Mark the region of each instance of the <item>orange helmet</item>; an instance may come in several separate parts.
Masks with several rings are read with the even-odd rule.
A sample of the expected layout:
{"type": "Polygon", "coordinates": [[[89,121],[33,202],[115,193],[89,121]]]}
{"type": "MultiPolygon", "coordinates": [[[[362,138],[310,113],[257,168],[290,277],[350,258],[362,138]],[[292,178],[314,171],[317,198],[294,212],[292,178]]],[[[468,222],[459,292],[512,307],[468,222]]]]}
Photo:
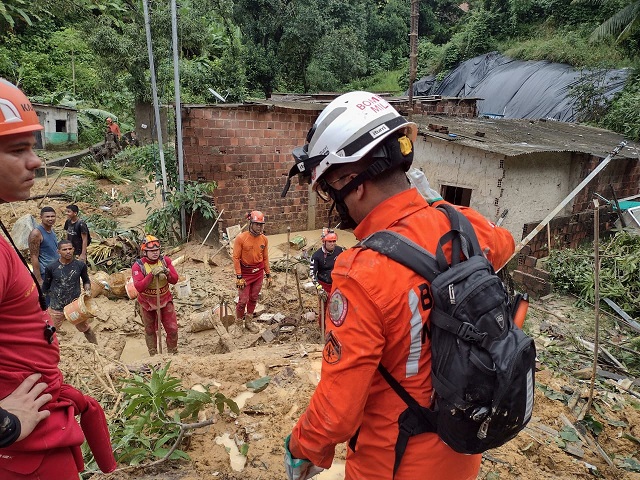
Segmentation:
{"type": "Polygon", "coordinates": [[[161,246],[160,242],[158,238],[152,235],[146,235],[142,243],[141,248],[141,252],[160,250],[160,246],[161,246]]]}
{"type": "Polygon", "coordinates": [[[251,211],[249,215],[249,221],[252,223],[258,223],[263,224],[265,223],[265,219],[264,214],[260,211],[251,211]]]}
{"type": "Polygon", "coordinates": [[[326,231],[328,232],[323,232],[322,239],[323,242],[333,241],[337,241],[338,238],[336,233],[331,230],[326,231]]]}
{"type": "Polygon", "coordinates": [[[14,85],[4,79],[0,78],[0,136],[37,131],[43,129],[42,125],[40,124],[36,113],[30,101],[23,92],[14,85]]]}

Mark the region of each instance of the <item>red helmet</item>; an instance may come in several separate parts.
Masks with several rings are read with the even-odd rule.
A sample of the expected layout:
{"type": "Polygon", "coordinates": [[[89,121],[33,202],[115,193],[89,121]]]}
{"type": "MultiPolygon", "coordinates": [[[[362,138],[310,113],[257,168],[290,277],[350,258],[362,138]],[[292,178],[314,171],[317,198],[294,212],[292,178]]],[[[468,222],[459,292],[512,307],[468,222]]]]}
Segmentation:
{"type": "Polygon", "coordinates": [[[141,252],[160,250],[161,245],[159,239],[152,235],[146,235],[142,243],[141,248],[141,252]]]}
{"type": "Polygon", "coordinates": [[[42,125],[40,124],[36,113],[31,103],[24,93],[14,85],[0,77],[0,136],[37,131],[43,129],[42,125]]]}
{"type": "Polygon", "coordinates": [[[328,231],[323,231],[322,238],[322,242],[333,241],[337,241],[338,238],[336,233],[332,230],[326,230],[328,231]]]}
{"type": "Polygon", "coordinates": [[[265,219],[264,214],[260,211],[251,211],[249,215],[249,221],[252,223],[258,223],[263,224],[265,223],[265,219]]]}

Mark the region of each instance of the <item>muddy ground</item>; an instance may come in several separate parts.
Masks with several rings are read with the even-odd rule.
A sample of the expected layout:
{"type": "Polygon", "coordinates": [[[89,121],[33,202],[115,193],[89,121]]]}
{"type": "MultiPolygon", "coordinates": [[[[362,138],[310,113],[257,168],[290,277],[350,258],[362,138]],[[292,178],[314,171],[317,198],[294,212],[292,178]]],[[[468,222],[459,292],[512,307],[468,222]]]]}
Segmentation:
{"type": "MultiPolygon", "coordinates": [[[[171,257],[185,256],[186,261],[178,266],[179,273],[189,278],[192,294],[176,300],[180,330],[178,355],[149,357],[144,346],[143,330],[131,299],[100,296],[94,299],[99,319],[92,321],[100,344],[95,349],[70,325],[65,325],[59,339],[61,347],[61,366],[67,382],[103,401],[108,418],[117,417],[121,402],[117,390],[118,380],[148,368],[171,362],[170,372],[181,379],[184,387],[205,386],[236,400],[241,409],[240,415],[218,414],[208,409],[201,418],[215,418],[215,424],[194,431],[187,452],[192,460],[166,462],[150,468],[120,470],[110,475],[93,474],[92,479],[232,479],[279,480],[285,477],[282,464],[283,440],[307,405],[320,376],[322,347],[319,326],[309,313],[317,311],[316,295],[302,291],[299,298],[294,273],[274,272],[274,286],[263,290],[259,306],[264,313],[282,314],[294,330],[263,321],[260,334],[254,335],[231,328],[228,334],[211,329],[191,333],[192,321],[226,301],[232,315],[235,293],[233,267],[225,248],[214,257],[215,266],[201,261],[205,254],[213,255],[220,248],[191,242],[171,257]],[[256,394],[248,389],[246,383],[268,375],[272,379],[267,387],[256,394]],[[234,438],[245,440],[249,446],[246,457],[238,454],[234,438]]],[[[640,399],[598,378],[591,415],[602,424],[602,432],[596,437],[588,432],[576,434],[571,425],[586,402],[590,382],[575,371],[591,367],[592,357],[574,341],[575,334],[593,341],[593,311],[575,306],[575,299],[555,295],[533,302],[525,328],[535,339],[539,354],[534,418],[528,427],[507,445],[486,453],[479,478],[491,480],[515,478],[524,480],[598,478],[617,479],[640,479],[640,474],[628,470],[640,467],[640,399]]],[[[38,218],[38,200],[0,206],[0,215],[10,229],[15,218],[29,212],[38,218]]],[[[316,477],[322,480],[343,478],[345,449],[343,444],[337,448],[334,468],[316,477]]],[[[629,332],[618,328],[611,318],[604,318],[604,337],[615,342],[629,338],[629,332]]],[[[119,221],[130,226],[139,224],[145,213],[138,206],[120,211],[119,221]]],[[[60,192],[82,179],[62,178],[52,192],[60,192]]],[[[60,212],[58,227],[63,223],[64,198],[46,201],[60,212]]],[[[43,194],[50,187],[40,178],[31,194],[43,194]]],[[[78,204],[84,212],[100,211],[86,203],[78,204]]],[[[286,242],[272,246],[284,254],[286,242]]],[[[610,365],[600,364],[604,370],[617,371],[610,365]]],[[[104,185],[105,191],[111,192],[112,185],[104,185]]]]}

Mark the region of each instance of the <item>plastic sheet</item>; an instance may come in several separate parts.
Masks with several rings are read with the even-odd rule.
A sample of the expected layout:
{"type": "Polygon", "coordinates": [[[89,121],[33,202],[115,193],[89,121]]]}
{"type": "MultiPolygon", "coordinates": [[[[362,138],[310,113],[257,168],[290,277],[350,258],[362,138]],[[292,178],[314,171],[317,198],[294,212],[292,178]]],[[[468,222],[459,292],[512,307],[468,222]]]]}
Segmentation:
{"type": "Polygon", "coordinates": [[[574,106],[575,99],[569,95],[571,89],[587,79],[599,87],[604,86],[604,97],[609,99],[622,90],[628,74],[626,69],[602,71],[604,72],[578,70],[568,65],[542,61],[527,61],[515,60],[495,52],[491,52],[468,60],[460,64],[445,77],[441,82],[437,82],[433,76],[425,77],[414,84],[414,96],[439,95],[449,97],[473,97],[482,98],[478,102],[478,111],[480,116],[493,116],[503,118],[524,118],[531,119],[548,118],[568,122],[576,121],[577,112],[574,106]]]}

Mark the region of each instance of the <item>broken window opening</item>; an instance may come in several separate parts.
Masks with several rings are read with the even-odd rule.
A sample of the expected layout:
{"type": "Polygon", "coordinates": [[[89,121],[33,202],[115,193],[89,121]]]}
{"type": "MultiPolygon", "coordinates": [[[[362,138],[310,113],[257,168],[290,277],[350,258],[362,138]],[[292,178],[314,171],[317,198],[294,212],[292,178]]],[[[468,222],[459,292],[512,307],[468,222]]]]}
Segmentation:
{"type": "Polygon", "coordinates": [[[67,124],[66,120],[56,120],[56,130],[54,131],[59,132],[66,133],[67,131],[67,124]]]}
{"type": "Polygon", "coordinates": [[[448,185],[441,185],[441,194],[442,198],[448,202],[456,205],[469,207],[470,205],[471,195],[472,189],[448,185]]]}

